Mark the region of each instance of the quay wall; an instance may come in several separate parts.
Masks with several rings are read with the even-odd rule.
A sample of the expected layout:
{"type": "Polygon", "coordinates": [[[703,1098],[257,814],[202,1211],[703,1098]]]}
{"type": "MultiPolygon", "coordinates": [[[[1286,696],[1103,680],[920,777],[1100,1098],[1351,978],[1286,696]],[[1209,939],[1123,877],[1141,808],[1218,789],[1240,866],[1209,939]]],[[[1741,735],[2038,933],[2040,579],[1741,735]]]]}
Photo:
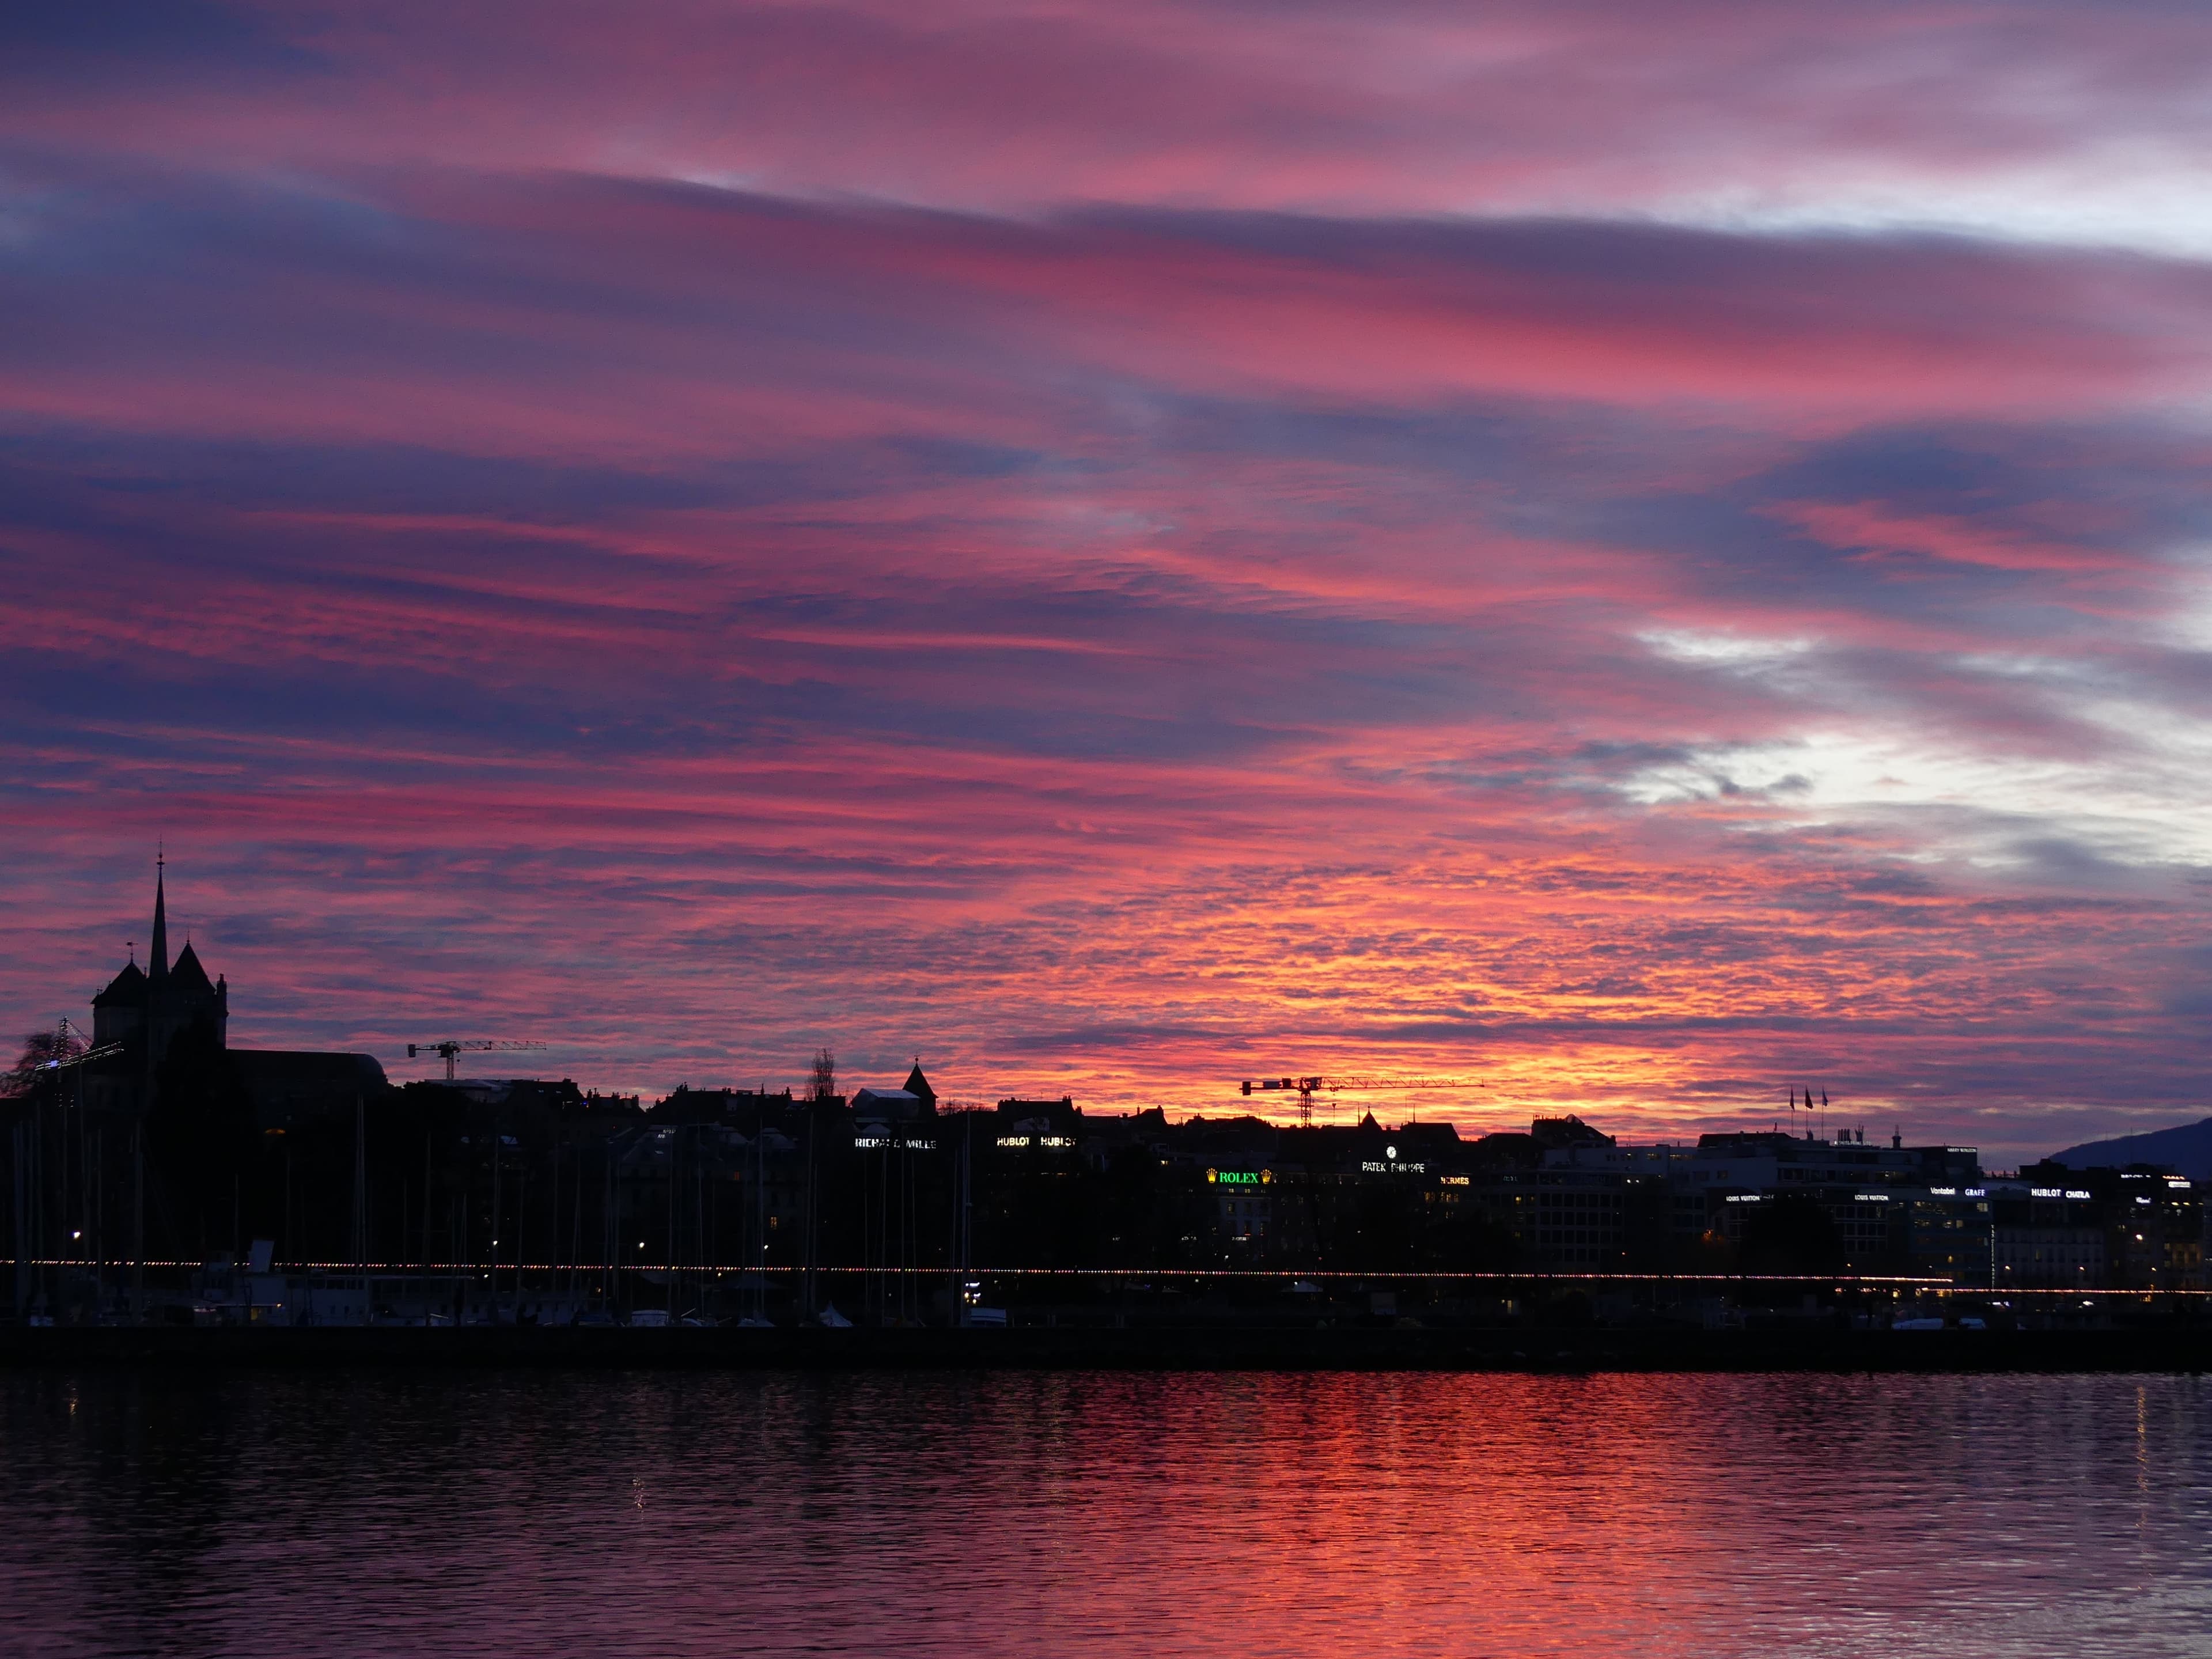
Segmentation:
{"type": "Polygon", "coordinates": [[[961,1369],[1760,1372],[2201,1372],[2212,1367],[2212,1329],[2194,1322],[2172,1326],[2094,1330],[1936,1330],[1455,1329],[1310,1327],[917,1328],[525,1327],[249,1328],[135,1327],[0,1328],[0,1368],[282,1368],[842,1370],[961,1369]]]}

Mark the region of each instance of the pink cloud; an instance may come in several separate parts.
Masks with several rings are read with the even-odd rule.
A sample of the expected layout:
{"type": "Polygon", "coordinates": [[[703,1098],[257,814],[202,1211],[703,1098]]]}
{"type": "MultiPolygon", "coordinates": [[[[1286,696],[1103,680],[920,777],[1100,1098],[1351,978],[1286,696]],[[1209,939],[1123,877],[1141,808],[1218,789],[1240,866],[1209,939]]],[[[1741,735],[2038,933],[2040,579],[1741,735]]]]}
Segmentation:
{"type": "Polygon", "coordinates": [[[78,1006],[141,924],[146,846],[169,836],[176,901],[235,988],[241,1039],[396,1047],[454,1023],[558,1038],[550,1062],[607,1086],[786,1078],[824,1040],[863,1073],[922,1050],[957,1094],[1066,1088],[1091,1103],[1235,1109],[1237,1075],[1293,1068],[1483,1072],[1471,1124],[1567,1108],[1645,1127],[1755,1111],[1784,1077],[1968,1134],[1984,1112],[2105,1115],[2178,1109],[2201,1076],[2202,883],[2187,729],[2201,698],[2201,410],[2212,280],[2167,240],[2036,233],[2018,192],[2040,177],[2064,211],[2130,146],[2150,180],[2182,179],[2202,118],[2200,21],[2179,11],[1698,6],[1289,11],[1163,5],[690,9],[644,29],[596,9],[252,15],[204,52],[25,45],[0,147],[0,567],[6,579],[1,1003],[23,1024],[78,1006]],[[1924,231],[1971,197],[1988,235],[1924,231]]]}

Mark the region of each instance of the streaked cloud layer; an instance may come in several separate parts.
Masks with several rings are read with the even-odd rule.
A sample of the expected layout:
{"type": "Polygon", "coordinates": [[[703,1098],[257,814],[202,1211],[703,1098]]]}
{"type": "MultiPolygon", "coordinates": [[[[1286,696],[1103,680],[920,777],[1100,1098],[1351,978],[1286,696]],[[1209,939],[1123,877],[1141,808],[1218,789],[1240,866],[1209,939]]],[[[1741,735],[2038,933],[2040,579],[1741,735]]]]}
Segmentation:
{"type": "Polygon", "coordinates": [[[1580,1109],[1625,1127],[1742,1121],[1808,1079],[1865,1120],[2032,1150],[2201,1108],[2212,1003],[2212,620],[2205,489],[2212,349],[2212,23],[2194,6],[1088,6],[939,7],[411,9],[19,7],[0,31],[0,538],[6,580],[5,957],[0,997],[22,1025],[79,1006],[143,923],[149,846],[169,837],[180,908],[234,987],[241,1039],[372,1047],[459,1034],[545,1036],[555,1066],[604,1086],[793,1079],[818,1041],[872,1075],[920,1051],[952,1089],[1219,1109],[1227,1079],[1291,1069],[1481,1072],[1470,1125],[1580,1109]]]}

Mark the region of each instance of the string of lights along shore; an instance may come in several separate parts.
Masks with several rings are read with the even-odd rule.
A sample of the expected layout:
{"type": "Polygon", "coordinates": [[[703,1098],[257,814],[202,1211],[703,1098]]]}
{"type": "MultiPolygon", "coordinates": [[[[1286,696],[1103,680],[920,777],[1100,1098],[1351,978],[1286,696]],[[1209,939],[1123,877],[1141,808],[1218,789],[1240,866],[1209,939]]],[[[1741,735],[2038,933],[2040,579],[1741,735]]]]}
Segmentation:
{"type": "Polygon", "coordinates": [[[536,1075],[464,1076],[462,1060],[501,1067],[546,1049],[539,1038],[442,1038],[404,1046],[441,1074],[395,1085],[373,1053],[252,1048],[232,1043],[230,981],[209,975],[191,939],[171,957],[167,865],[157,868],[149,941],[92,1000],[90,1035],[67,1020],[33,1038],[13,1076],[15,1297],[19,1316],[82,1319],[188,1304],[247,1322],[509,1318],[563,1323],[626,1316],[886,1321],[1005,1317],[984,1300],[993,1273],[1167,1274],[1322,1288],[1345,1277],[1505,1283],[1529,1275],[1590,1282],[1844,1279],[1874,1289],[2064,1296],[2203,1291],[2202,1183],[2155,1153],[2203,1156],[2187,1145],[2076,1148],[2014,1171],[1988,1169],[1974,1146],[1869,1135],[1813,1086],[1786,1085],[1782,1114],[1685,1138],[1637,1142],[1570,1113],[1468,1132],[1421,1102],[1488,1110],[1482,1078],[1306,1073],[1238,1080],[1218,1114],[1087,1110],[1070,1095],[974,1102],[942,1096],[917,1057],[902,1079],[849,1087],[824,1046],[799,1087],[676,1087],[653,1100],[536,1075]],[[1291,1116],[1240,1109],[1297,1102],[1291,1116]]]}

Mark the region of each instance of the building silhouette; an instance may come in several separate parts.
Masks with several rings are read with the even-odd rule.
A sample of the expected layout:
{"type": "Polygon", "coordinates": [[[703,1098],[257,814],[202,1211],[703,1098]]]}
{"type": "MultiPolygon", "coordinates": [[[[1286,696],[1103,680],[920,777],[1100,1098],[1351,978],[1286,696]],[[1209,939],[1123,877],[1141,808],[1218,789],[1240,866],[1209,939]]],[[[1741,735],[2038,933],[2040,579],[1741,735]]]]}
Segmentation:
{"type": "Polygon", "coordinates": [[[157,884],[148,967],[141,970],[134,956],[93,1000],[94,1046],[148,1045],[154,1064],[166,1059],[177,1036],[195,1026],[204,1030],[217,1049],[227,1047],[228,1009],[227,981],[220,977],[211,983],[189,938],[173,964],[168,961],[166,912],[165,861],[157,860],[157,884]]]}
{"type": "Polygon", "coordinates": [[[225,975],[211,980],[189,937],[173,963],[168,957],[165,859],[157,859],[156,890],[148,963],[143,969],[132,957],[92,1001],[94,1047],[121,1049],[83,1067],[83,1104],[92,1111],[141,1114],[155,1105],[165,1067],[187,1058],[204,1073],[214,1068],[244,1091],[264,1121],[277,1125],[299,1113],[350,1107],[357,1095],[378,1093],[389,1086],[380,1064],[370,1055],[341,1052],[233,1048],[228,1042],[229,994],[225,975]]]}

